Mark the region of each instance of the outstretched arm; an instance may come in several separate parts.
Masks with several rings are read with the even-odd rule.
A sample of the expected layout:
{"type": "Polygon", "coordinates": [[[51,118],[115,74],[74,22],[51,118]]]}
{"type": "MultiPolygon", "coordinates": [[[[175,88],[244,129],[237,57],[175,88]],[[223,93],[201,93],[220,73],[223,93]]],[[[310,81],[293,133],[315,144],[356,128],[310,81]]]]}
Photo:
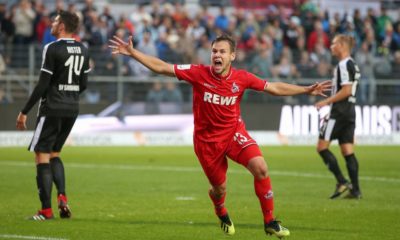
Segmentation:
{"type": "Polygon", "coordinates": [[[301,94],[307,94],[316,96],[317,95],[326,97],[327,96],[323,93],[330,90],[331,86],[331,82],[330,80],[320,83],[316,83],[312,85],[308,86],[301,86],[280,82],[276,82],[268,83],[264,91],[276,96],[289,96],[301,94]]]}
{"type": "Polygon", "coordinates": [[[128,38],[128,42],[123,41],[123,40],[116,36],[114,36],[113,39],[109,39],[110,43],[109,48],[111,48],[113,54],[120,54],[129,56],[133,58],[154,72],[160,74],[173,77],[175,76],[174,69],[173,65],[165,62],[160,59],[143,53],[133,48],[132,40],[132,36],[128,38]]]}

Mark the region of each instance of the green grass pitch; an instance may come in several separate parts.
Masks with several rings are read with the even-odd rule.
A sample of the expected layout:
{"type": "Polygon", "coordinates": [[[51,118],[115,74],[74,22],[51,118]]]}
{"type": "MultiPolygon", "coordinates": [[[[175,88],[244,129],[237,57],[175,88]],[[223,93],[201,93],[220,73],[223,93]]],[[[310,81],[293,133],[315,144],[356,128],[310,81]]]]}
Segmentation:
{"type": "MultiPolygon", "coordinates": [[[[116,239],[199,240],[224,239],[241,240],[274,239],[265,235],[263,231],[262,218],[258,201],[254,193],[252,176],[242,167],[231,161],[229,161],[227,206],[236,228],[236,234],[232,237],[224,236],[219,227],[207,194],[208,183],[191,147],[65,147],[62,157],[65,165],[67,178],[67,192],[73,215],[72,219],[65,220],[58,217],[53,221],[39,222],[25,220],[40,208],[36,187],[33,155],[24,148],[0,148],[0,239],[116,239]]],[[[357,146],[356,151],[360,164],[360,179],[363,195],[362,200],[327,199],[333,191],[335,182],[315,151],[315,147],[297,147],[293,146],[267,147],[262,149],[270,170],[275,198],[275,214],[291,232],[290,239],[313,240],[353,240],[383,239],[388,240],[400,238],[399,218],[400,214],[400,146],[357,146]]],[[[339,155],[338,147],[333,148],[343,170],[345,170],[345,162],[339,155]]],[[[56,212],[55,188],[53,188],[53,208],[56,212]]]]}

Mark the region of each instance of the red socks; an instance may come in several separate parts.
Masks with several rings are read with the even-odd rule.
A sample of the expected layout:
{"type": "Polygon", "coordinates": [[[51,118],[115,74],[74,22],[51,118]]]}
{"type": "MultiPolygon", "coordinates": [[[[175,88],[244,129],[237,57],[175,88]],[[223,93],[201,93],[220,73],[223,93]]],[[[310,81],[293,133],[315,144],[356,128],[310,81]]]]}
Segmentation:
{"type": "Polygon", "coordinates": [[[47,209],[43,209],[39,211],[39,212],[45,216],[46,218],[50,218],[54,216],[53,215],[52,208],[45,208],[47,209]]]}
{"type": "Polygon", "coordinates": [[[264,222],[267,223],[274,219],[273,214],[274,205],[273,200],[273,194],[270,180],[270,176],[266,178],[262,179],[254,179],[254,186],[256,194],[259,199],[264,218],[264,222]]]}
{"type": "Polygon", "coordinates": [[[226,192],[221,198],[217,199],[212,195],[210,191],[209,190],[209,195],[213,203],[215,208],[215,212],[217,216],[223,216],[227,214],[227,209],[225,207],[224,202],[225,204],[225,200],[226,192]]]}
{"type": "MultiPolygon", "coordinates": [[[[254,182],[255,193],[259,199],[262,211],[264,218],[264,222],[267,223],[274,219],[273,212],[274,207],[273,198],[273,194],[271,184],[270,177],[262,179],[255,179],[254,182]]],[[[217,216],[223,216],[227,214],[227,210],[224,206],[226,193],[221,198],[217,199],[209,192],[209,195],[213,203],[215,208],[215,212],[217,216]]]]}

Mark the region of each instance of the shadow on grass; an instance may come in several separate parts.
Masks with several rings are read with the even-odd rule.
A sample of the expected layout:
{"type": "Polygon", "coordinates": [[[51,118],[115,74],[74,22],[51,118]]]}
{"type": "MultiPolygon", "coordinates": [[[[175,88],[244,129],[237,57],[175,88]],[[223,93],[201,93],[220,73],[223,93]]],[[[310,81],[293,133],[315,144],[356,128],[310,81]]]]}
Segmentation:
{"type": "MultiPolygon", "coordinates": [[[[109,219],[89,218],[75,218],[70,220],[74,222],[82,222],[82,223],[86,222],[99,223],[116,224],[139,225],[147,225],[152,226],[156,225],[169,226],[198,226],[202,227],[219,226],[216,219],[216,222],[207,222],[185,221],[164,221],[156,220],[152,221],[140,220],[126,220],[110,218],[109,219]]],[[[262,224],[239,223],[235,223],[235,227],[240,228],[254,229],[258,229],[262,228],[262,224]]]]}
{"type": "MultiPolygon", "coordinates": [[[[85,222],[100,223],[129,225],[146,226],[153,227],[154,225],[163,226],[177,226],[186,227],[190,226],[197,227],[219,227],[217,221],[213,222],[207,222],[185,221],[163,221],[157,220],[153,221],[139,220],[131,220],[107,219],[102,219],[94,218],[96,219],[82,218],[74,218],[73,221],[76,222],[85,222]]],[[[337,228],[331,227],[327,228],[314,226],[290,225],[284,225],[287,227],[293,232],[302,231],[314,232],[341,233],[351,233],[351,231],[341,228],[337,228]]],[[[235,228],[240,229],[262,229],[264,224],[243,223],[235,223],[235,228]]]]}
{"type": "Polygon", "coordinates": [[[317,227],[309,226],[289,225],[291,226],[287,226],[291,231],[292,232],[300,231],[317,232],[323,232],[340,233],[353,233],[352,231],[346,230],[342,228],[332,228],[317,227]]]}

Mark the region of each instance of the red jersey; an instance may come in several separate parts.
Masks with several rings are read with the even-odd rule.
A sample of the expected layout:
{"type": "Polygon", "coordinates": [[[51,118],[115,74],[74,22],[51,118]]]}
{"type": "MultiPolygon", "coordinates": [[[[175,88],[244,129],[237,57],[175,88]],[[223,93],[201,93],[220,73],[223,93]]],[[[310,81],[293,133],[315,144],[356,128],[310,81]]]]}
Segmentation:
{"type": "Polygon", "coordinates": [[[212,70],[211,66],[193,65],[174,65],[175,74],[178,79],[189,82],[193,87],[193,96],[194,134],[195,138],[207,142],[219,142],[226,141],[227,138],[231,138],[235,132],[238,124],[241,120],[240,115],[240,104],[243,94],[246,89],[252,89],[258,91],[263,91],[266,86],[267,82],[258,78],[252,74],[246,71],[231,68],[229,74],[225,77],[217,76],[212,70]]]}

